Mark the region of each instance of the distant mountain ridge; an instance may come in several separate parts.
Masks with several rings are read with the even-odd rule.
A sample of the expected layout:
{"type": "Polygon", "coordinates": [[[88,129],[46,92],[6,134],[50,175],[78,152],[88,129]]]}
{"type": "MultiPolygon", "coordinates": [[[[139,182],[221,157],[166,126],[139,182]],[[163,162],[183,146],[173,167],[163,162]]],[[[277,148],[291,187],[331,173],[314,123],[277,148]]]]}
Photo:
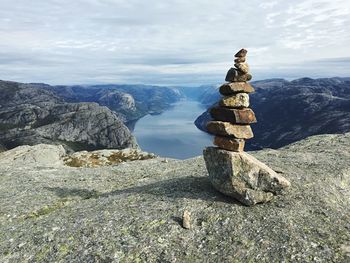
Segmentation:
{"type": "MultiPolygon", "coordinates": [[[[67,150],[73,151],[80,150],[92,150],[106,148],[118,148],[137,147],[135,139],[125,125],[132,128],[132,124],[140,118],[148,114],[157,114],[169,108],[175,102],[184,97],[199,101],[208,108],[219,99],[220,95],[217,90],[220,85],[204,85],[199,87],[181,88],[162,87],[142,85],[133,85],[51,86],[46,84],[36,83],[27,84],[7,81],[0,81],[0,151],[15,147],[23,144],[35,144],[40,143],[63,144],[67,150]]],[[[258,123],[252,126],[255,137],[247,143],[246,149],[277,148],[312,135],[328,133],[342,133],[350,131],[350,78],[324,78],[318,79],[302,78],[297,80],[271,79],[251,82],[257,91],[251,95],[251,106],[257,115],[258,123]]],[[[206,122],[211,119],[207,111],[195,120],[195,125],[204,131],[206,122]]]]}
{"type": "MultiPolygon", "coordinates": [[[[247,143],[247,149],[278,148],[293,142],[298,141],[311,135],[344,133],[350,131],[350,83],[349,78],[322,78],[318,79],[303,78],[290,81],[282,79],[274,79],[251,82],[257,92],[250,95],[251,108],[253,109],[257,117],[258,123],[252,126],[255,137],[247,143]]],[[[200,101],[209,108],[214,103],[219,99],[220,95],[216,88],[213,85],[212,88],[205,91],[200,101]]],[[[208,112],[205,112],[195,120],[196,126],[202,130],[206,131],[205,125],[211,119],[208,112]]]]}

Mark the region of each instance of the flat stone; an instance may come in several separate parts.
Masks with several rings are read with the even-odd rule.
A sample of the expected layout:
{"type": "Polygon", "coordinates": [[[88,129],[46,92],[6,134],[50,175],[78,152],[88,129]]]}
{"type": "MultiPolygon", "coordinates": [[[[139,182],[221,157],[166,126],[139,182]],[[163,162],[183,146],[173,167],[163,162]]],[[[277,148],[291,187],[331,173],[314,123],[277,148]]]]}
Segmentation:
{"type": "Polygon", "coordinates": [[[250,81],[252,78],[253,77],[249,74],[244,74],[235,68],[231,68],[227,73],[226,78],[225,76],[225,81],[232,82],[243,82],[250,81]]]}
{"type": "Polygon", "coordinates": [[[238,93],[231,96],[226,96],[219,101],[219,105],[223,107],[236,108],[250,107],[249,106],[249,95],[245,93],[238,93]]]}
{"type": "Polygon", "coordinates": [[[233,56],[238,57],[245,57],[248,51],[247,50],[243,48],[243,49],[240,50],[233,56]]]}
{"type": "Polygon", "coordinates": [[[211,121],[207,123],[207,128],[208,132],[215,135],[224,136],[232,136],[239,139],[250,139],[254,137],[253,134],[251,127],[248,125],[238,125],[232,124],[228,122],[216,121],[211,121]]]}
{"type": "Polygon", "coordinates": [[[222,149],[228,150],[229,151],[240,152],[244,151],[245,141],[244,139],[239,139],[227,137],[215,136],[214,139],[213,144],[217,146],[222,149]]]}
{"type": "Polygon", "coordinates": [[[251,206],[260,203],[264,203],[269,201],[273,198],[274,194],[279,194],[284,189],[290,186],[290,182],[263,163],[259,161],[252,156],[244,152],[233,152],[224,150],[214,147],[208,147],[204,149],[203,153],[210,180],[215,189],[226,195],[234,198],[247,206],[251,206]]]}
{"type": "Polygon", "coordinates": [[[246,63],[235,63],[234,66],[240,71],[245,74],[249,72],[249,65],[246,63]]]}
{"type": "Polygon", "coordinates": [[[244,57],[238,57],[234,59],[234,62],[237,63],[241,63],[246,61],[246,58],[244,57]]]}
{"type": "Polygon", "coordinates": [[[245,124],[256,123],[257,121],[254,113],[250,108],[238,109],[234,109],[222,107],[214,107],[209,110],[209,112],[213,119],[226,122],[230,122],[234,124],[245,124]]]}
{"type": "Polygon", "coordinates": [[[249,83],[245,82],[234,82],[230,83],[226,83],[220,86],[219,91],[222,95],[232,95],[238,93],[251,93],[256,91],[254,89],[249,83]]]}

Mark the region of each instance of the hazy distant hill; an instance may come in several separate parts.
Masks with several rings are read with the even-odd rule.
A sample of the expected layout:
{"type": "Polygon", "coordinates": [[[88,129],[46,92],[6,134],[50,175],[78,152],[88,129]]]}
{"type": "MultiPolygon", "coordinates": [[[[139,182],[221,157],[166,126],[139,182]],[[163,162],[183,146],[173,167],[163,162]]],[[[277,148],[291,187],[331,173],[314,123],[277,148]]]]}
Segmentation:
{"type": "Polygon", "coordinates": [[[207,92],[211,92],[215,86],[216,85],[202,85],[200,86],[182,87],[177,87],[177,88],[187,99],[199,101],[203,102],[202,100],[206,93],[207,92]]]}
{"type": "MultiPolygon", "coordinates": [[[[291,81],[287,81],[282,79],[275,79],[251,82],[257,91],[250,96],[251,100],[251,106],[256,114],[259,123],[252,125],[255,137],[247,142],[247,149],[256,149],[268,147],[277,148],[302,139],[311,135],[322,134],[342,133],[350,131],[350,82],[348,78],[326,78],[318,79],[303,78],[291,81]]],[[[201,100],[207,106],[211,105],[219,99],[220,95],[217,89],[213,88],[205,92],[201,100]]],[[[204,112],[195,122],[196,126],[205,131],[205,125],[210,118],[208,112],[204,112]]]]}

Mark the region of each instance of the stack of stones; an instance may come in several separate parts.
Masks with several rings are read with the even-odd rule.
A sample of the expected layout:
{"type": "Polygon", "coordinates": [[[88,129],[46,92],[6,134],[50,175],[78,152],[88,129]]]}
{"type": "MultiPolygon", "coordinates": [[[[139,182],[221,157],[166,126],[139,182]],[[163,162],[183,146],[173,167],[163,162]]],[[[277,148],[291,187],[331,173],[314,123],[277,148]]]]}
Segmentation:
{"type": "Polygon", "coordinates": [[[256,118],[254,112],[249,108],[249,93],[254,92],[254,88],[247,82],[253,77],[249,73],[249,67],[246,61],[247,50],[241,49],[235,56],[234,64],[235,68],[231,68],[228,72],[225,80],[229,82],[221,86],[219,90],[224,97],[218,102],[219,106],[211,108],[210,113],[214,121],[212,121],[207,124],[207,128],[209,132],[215,135],[213,143],[220,148],[231,151],[241,152],[244,150],[245,140],[253,137],[253,133],[250,124],[252,123],[256,123],[256,118]]]}
{"type": "Polygon", "coordinates": [[[211,108],[210,113],[214,120],[209,122],[207,126],[208,131],[215,135],[214,142],[217,147],[208,147],[204,149],[203,153],[210,180],[213,186],[219,191],[224,194],[232,197],[244,204],[249,206],[269,201],[272,199],[275,194],[279,194],[285,188],[290,186],[289,181],[274,171],[266,165],[244,151],[245,140],[254,137],[250,125],[256,122],[255,113],[249,108],[249,93],[254,92],[253,88],[248,82],[252,77],[249,73],[249,68],[246,59],[247,50],[241,49],[235,56],[235,68],[231,68],[228,72],[225,80],[229,82],[220,86],[220,92],[224,97],[219,101],[218,106],[211,108]]]}

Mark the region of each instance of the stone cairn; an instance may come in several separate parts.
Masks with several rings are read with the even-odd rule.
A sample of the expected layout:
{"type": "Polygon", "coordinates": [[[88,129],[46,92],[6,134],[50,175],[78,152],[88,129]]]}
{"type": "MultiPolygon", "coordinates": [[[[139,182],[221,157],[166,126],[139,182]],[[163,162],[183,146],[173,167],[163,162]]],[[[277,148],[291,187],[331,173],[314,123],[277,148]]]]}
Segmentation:
{"type": "Polygon", "coordinates": [[[207,128],[210,133],[215,135],[213,144],[218,147],[209,147],[205,148],[203,153],[210,180],[216,189],[226,195],[233,197],[242,203],[249,206],[259,203],[270,201],[274,195],[279,193],[291,184],[285,178],[275,172],[270,168],[250,155],[244,152],[245,140],[253,138],[253,134],[250,124],[256,122],[256,118],[254,113],[249,107],[249,93],[254,92],[254,88],[247,82],[253,78],[249,73],[249,67],[246,61],[247,49],[242,49],[235,54],[234,67],[229,70],[225,79],[228,83],[223,84],[219,89],[223,97],[216,106],[210,109],[210,113],[214,121],[207,122],[207,128]]]}

